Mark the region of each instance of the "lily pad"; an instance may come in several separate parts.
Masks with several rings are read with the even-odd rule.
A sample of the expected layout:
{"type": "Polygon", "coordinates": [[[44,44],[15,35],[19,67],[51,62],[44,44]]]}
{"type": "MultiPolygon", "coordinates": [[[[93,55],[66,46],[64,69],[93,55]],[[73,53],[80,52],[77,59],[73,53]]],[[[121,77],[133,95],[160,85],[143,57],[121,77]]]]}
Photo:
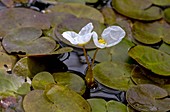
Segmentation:
{"type": "Polygon", "coordinates": [[[103,7],[101,10],[102,15],[103,13],[104,19],[104,23],[110,25],[112,25],[116,23],[116,15],[112,8],[108,7],[103,7]]]}
{"type": "Polygon", "coordinates": [[[126,63],[122,63],[106,62],[101,62],[101,63],[96,65],[93,70],[94,76],[97,81],[102,84],[106,86],[114,89],[126,91],[128,88],[134,85],[130,77],[131,75],[131,71],[133,67],[133,66],[126,63]]]}
{"type": "Polygon", "coordinates": [[[92,109],[92,112],[107,112],[106,107],[106,103],[107,103],[104,99],[98,98],[90,98],[92,99],[87,99],[87,100],[90,105],[92,109]]]}
{"type": "Polygon", "coordinates": [[[2,71],[0,71],[0,91],[1,89],[0,94],[2,96],[6,95],[10,95],[14,96],[15,94],[13,93],[17,93],[17,91],[22,85],[25,81],[24,80],[22,77],[19,77],[12,74],[8,74],[2,71]]]}
{"type": "Polygon", "coordinates": [[[54,78],[54,80],[58,83],[56,84],[60,84],[65,86],[73,90],[81,95],[83,95],[86,89],[86,86],[84,80],[79,76],[73,73],[67,72],[57,72],[59,73],[54,73],[52,74],[54,78]]]}
{"type": "Polygon", "coordinates": [[[20,61],[19,59],[13,68],[12,71],[12,73],[18,76],[21,76],[28,77],[32,78],[33,76],[30,71],[28,67],[27,58],[28,57],[23,57],[25,58],[21,58],[20,61]]]}
{"type": "MultiPolygon", "coordinates": [[[[60,41],[64,42],[64,43],[69,45],[72,46],[79,48],[80,48],[82,47],[73,45],[61,35],[64,31],[74,31],[78,33],[81,29],[83,27],[87,24],[91,22],[92,22],[94,27],[94,31],[95,31],[100,35],[105,27],[105,25],[93,20],[87,19],[78,18],[74,16],[69,16],[72,18],[67,18],[63,20],[60,24],[57,24],[55,31],[55,32],[57,39],[55,40],[60,41]]],[[[92,38],[91,40],[85,47],[89,49],[92,49],[97,47],[95,46],[93,40],[92,42],[92,38]]]]}
{"type": "Polygon", "coordinates": [[[151,0],[153,4],[161,6],[169,6],[170,4],[170,0],[162,0],[164,1],[160,0],[151,0]]]}
{"type": "Polygon", "coordinates": [[[4,69],[6,71],[11,71],[17,60],[17,58],[15,56],[6,54],[7,53],[1,52],[0,53],[0,69],[4,69]]]}
{"type": "Polygon", "coordinates": [[[170,55],[170,45],[165,43],[161,44],[161,46],[159,48],[159,50],[164,52],[170,55]]]}
{"type": "Polygon", "coordinates": [[[163,10],[162,12],[161,8],[155,6],[151,6],[152,4],[153,3],[149,0],[112,0],[112,5],[115,10],[124,15],[131,18],[141,20],[149,21],[153,20],[157,20],[161,18],[162,18],[163,14],[163,10]]]}
{"type": "Polygon", "coordinates": [[[167,77],[159,76],[155,74],[152,72],[151,72],[148,70],[139,66],[136,66],[132,71],[132,76],[131,76],[133,81],[137,84],[152,84],[159,85],[163,85],[167,83],[168,83],[169,78],[167,77]]]}
{"type": "MultiPolygon", "coordinates": [[[[129,47],[130,49],[133,45],[134,47],[134,44],[128,40],[127,39],[123,39],[120,43],[112,47],[104,49],[100,49],[97,53],[95,60],[99,62],[110,61],[112,60],[114,62],[130,62],[130,56],[129,58],[128,53],[129,47]]],[[[94,51],[88,51],[88,53],[92,59],[93,57],[93,56],[96,50],[92,50],[94,51]]]]}
{"type": "Polygon", "coordinates": [[[55,104],[49,101],[44,94],[44,91],[42,90],[32,90],[34,91],[30,91],[24,98],[23,103],[23,107],[25,111],[26,112],[60,112],[55,104]]]}
{"type": "Polygon", "coordinates": [[[167,22],[170,23],[170,8],[166,8],[164,11],[164,17],[167,22]]]}
{"type": "Polygon", "coordinates": [[[96,9],[89,6],[77,3],[58,3],[57,5],[50,7],[47,9],[49,13],[50,12],[65,12],[75,15],[77,17],[82,18],[86,18],[98,21],[102,23],[104,23],[104,19],[102,14],[96,9]]]}
{"type": "Polygon", "coordinates": [[[165,53],[150,47],[138,45],[130,49],[128,53],[130,57],[131,57],[135,60],[141,65],[150,70],[154,73],[157,74],[164,76],[170,76],[170,68],[169,70],[170,62],[170,55],[169,55],[165,53]]]}
{"type": "Polygon", "coordinates": [[[168,95],[167,91],[162,88],[159,87],[151,84],[140,84],[142,85],[138,85],[131,88],[127,91],[126,96],[128,103],[134,108],[139,111],[154,112],[165,112],[169,110],[170,110],[170,105],[169,107],[170,99],[170,98],[166,98],[167,94],[168,95]]]}
{"type": "Polygon", "coordinates": [[[47,85],[50,84],[55,83],[53,76],[48,72],[41,72],[37,74],[33,77],[32,81],[32,85],[34,89],[40,89],[44,90],[47,85]]]}
{"type": "Polygon", "coordinates": [[[6,35],[10,30],[22,27],[34,27],[42,29],[46,29],[50,28],[50,23],[47,17],[43,14],[39,12],[31,10],[32,9],[22,8],[5,8],[1,10],[0,11],[0,36],[2,37],[6,35]]]}
{"type": "Polygon", "coordinates": [[[112,100],[106,103],[108,104],[106,105],[107,107],[107,112],[127,112],[127,108],[123,103],[116,101],[112,100]]]}
{"type": "Polygon", "coordinates": [[[170,30],[170,25],[164,22],[160,22],[156,21],[158,22],[147,23],[137,22],[134,23],[132,33],[133,31],[134,37],[135,39],[142,43],[147,44],[155,44],[161,41],[162,40],[167,43],[169,44],[170,42],[170,37],[169,39],[170,32],[169,34],[170,30]]]}
{"type": "Polygon", "coordinates": [[[81,96],[72,90],[67,88],[67,87],[59,85],[55,85],[48,90],[46,90],[46,95],[48,99],[56,105],[58,112],[60,111],[63,112],[71,112],[69,111],[76,112],[91,112],[91,110],[90,106],[86,100],[81,96]]]}
{"type": "Polygon", "coordinates": [[[54,40],[49,37],[39,37],[42,35],[42,31],[39,29],[32,27],[24,27],[15,30],[7,35],[3,38],[2,44],[5,50],[9,53],[19,53],[34,54],[43,54],[48,53],[53,51],[56,45],[56,44],[55,40],[54,40]]]}

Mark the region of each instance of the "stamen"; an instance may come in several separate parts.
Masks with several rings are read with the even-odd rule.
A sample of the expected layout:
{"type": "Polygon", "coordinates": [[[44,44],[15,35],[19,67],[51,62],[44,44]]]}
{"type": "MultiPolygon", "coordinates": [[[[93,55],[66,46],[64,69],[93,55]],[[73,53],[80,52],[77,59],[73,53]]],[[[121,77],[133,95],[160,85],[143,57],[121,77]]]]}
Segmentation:
{"type": "Polygon", "coordinates": [[[99,39],[99,41],[98,39],[99,43],[104,44],[107,42],[103,39],[99,39]]]}

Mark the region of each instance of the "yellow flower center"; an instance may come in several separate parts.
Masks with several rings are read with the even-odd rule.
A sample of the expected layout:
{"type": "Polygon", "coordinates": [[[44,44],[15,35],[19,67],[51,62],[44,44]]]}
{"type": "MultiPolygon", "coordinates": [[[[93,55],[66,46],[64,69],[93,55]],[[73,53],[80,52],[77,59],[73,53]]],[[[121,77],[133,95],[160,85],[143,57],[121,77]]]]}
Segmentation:
{"type": "Polygon", "coordinates": [[[104,44],[106,44],[106,41],[103,39],[99,39],[99,41],[98,39],[99,43],[104,44]]]}

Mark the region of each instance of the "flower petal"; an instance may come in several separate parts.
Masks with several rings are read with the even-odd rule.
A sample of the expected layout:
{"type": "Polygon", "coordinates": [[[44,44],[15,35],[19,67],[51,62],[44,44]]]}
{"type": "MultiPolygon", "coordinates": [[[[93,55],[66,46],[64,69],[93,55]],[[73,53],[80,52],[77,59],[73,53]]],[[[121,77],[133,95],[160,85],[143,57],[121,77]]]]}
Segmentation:
{"type": "Polygon", "coordinates": [[[117,26],[111,26],[107,28],[102,32],[102,38],[104,38],[107,43],[107,46],[105,47],[110,47],[115,45],[119,43],[125,36],[125,32],[121,27],[117,26]]]}
{"type": "Polygon", "coordinates": [[[80,36],[79,34],[80,38],[78,38],[79,45],[80,44],[84,44],[88,43],[91,39],[92,35],[92,33],[87,33],[89,34],[83,35],[80,36]]]}
{"type": "Polygon", "coordinates": [[[104,44],[99,43],[98,38],[98,36],[96,32],[93,32],[93,35],[92,35],[94,43],[96,46],[96,47],[101,48],[105,48],[107,46],[104,44]]]}
{"type": "Polygon", "coordinates": [[[79,33],[79,35],[85,35],[92,32],[93,28],[93,24],[91,23],[89,23],[81,29],[79,33]]]}
{"type": "Polygon", "coordinates": [[[79,35],[78,34],[72,31],[67,31],[63,33],[62,32],[62,36],[66,39],[71,43],[75,45],[79,44],[78,43],[77,39],[75,39],[79,37],[79,35]]]}

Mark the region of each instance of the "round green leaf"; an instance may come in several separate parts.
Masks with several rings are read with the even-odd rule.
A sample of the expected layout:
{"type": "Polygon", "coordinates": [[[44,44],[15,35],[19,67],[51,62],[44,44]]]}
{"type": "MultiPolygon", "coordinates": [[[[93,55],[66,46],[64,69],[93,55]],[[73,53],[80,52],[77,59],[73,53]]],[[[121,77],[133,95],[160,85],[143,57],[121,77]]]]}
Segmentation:
{"type": "Polygon", "coordinates": [[[108,7],[103,7],[101,10],[102,15],[103,13],[104,19],[104,23],[110,25],[111,25],[115,24],[116,20],[116,15],[112,8],[108,7]]]}
{"type": "Polygon", "coordinates": [[[166,21],[170,23],[170,8],[166,8],[164,11],[164,17],[166,21]]]}
{"type": "Polygon", "coordinates": [[[97,81],[102,84],[108,87],[115,89],[121,90],[125,90],[125,91],[130,87],[134,85],[130,77],[132,75],[130,74],[133,67],[133,66],[130,65],[125,63],[121,63],[107,62],[101,62],[101,63],[96,65],[93,70],[94,76],[97,81]]]}
{"type": "Polygon", "coordinates": [[[165,112],[169,110],[170,110],[170,105],[169,107],[170,99],[170,98],[166,98],[167,94],[168,95],[167,91],[162,88],[159,87],[151,84],[140,84],[142,85],[138,85],[133,87],[128,90],[126,94],[126,98],[129,104],[134,108],[139,111],[152,112],[165,112]]]}
{"type": "MultiPolygon", "coordinates": [[[[109,61],[112,60],[114,62],[129,62],[130,60],[129,55],[128,57],[128,53],[129,47],[130,49],[133,45],[134,47],[134,44],[128,40],[127,39],[123,39],[120,43],[112,47],[104,49],[100,49],[97,53],[95,60],[99,62],[109,61]]],[[[94,51],[88,51],[88,54],[91,56],[89,57],[93,57],[93,56],[96,50],[92,50],[94,51]]]]}
{"type": "Polygon", "coordinates": [[[30,90],[31,85],[30,84],[25,82],[25,84],[24,82],[20,88],[18,88],[17,93],[17,94],[24,95],[25,95],[32,90],[30,90]]]}
{"type": "Polygon", "coordinates": [[[17,60],[17,58],[15,56],[6,54],[7,53],[1,52],[0,53],[0,69],[3,69],[7,71],[11,71],[13,67],[17,60]]]}
{"type": "Polygon", "coordinates": [[[2,44],[5,49],[8,53],[12,53],[13,52],[18,53],[20,52],[28,54],[43,54],[48,53],[54,50],[55,46],[56,46],[56,42],[52,39],[48,37],[39,37],[42,35],[42,31],[39,29],[32,27],[25,27],[17,29],[5,36],[2,42],[2,44]]]}
{"type": "Polygon", "coordinates": [[[90,106],[86,100],[78,94],[72,90],[67,88],[67,87],[59,85],[55,85],[48,90],[46,90],[46,95],[49,100],[55,104],[58,110],[58,112],[86,112],[91,112],[91,110],[90,106]]]}
{"type": "Polygon", "coordinates": [[[92,99],[87,99],[87,100],[90,105],[92,109],[92,112],[107,112],[106,107],[106,101],[104,99],[98,98],[90,98],[92,99]]]}
{"type": "Polygon", "coordinates": [[[30,71],[28,67],[27,58],[28,57],[23,57],[25,58],[22,58],[18,61],[17,62],[13,68],[12,71],[12,73],[18,76],[32,77],[33,77],[33,76],[30,71]]]}
{"type": "MultiPolygon", "coordinates": [[[[68,45],[80,48],[82,47],[73,45],[61,35],[64,31],[74,31],[78,33],[81,29],[83,27],[90,22],[92,22],[94,27],[94,31],[96,31],[98,35],[100,35],[105,27],[105,25],[98,22],[99,21],[89,20],[91,19],[78,18],[74,16],[70,17],[72,18],[67,18],[63,19],[61,23],[59,25],[58,23],[55,29],[55,32],[57,39],[55,40],[60,41],[61,41],[68,45]]],[[[93,41],[91,38],[91,40],[85,47],[89,49],[93,49],[97,47],[95,46],[93,41]]]]}
{"type": "Polygon", "coordinates": [[[34,89],[43,89],[41,90],[45,89],[45,87],[49,84],[55,83],[53,76],[48,72],[41,72],[39,73],[34,76],[32,81],[32,85],[34,89]]]}
{"type": "Polygon", "coordinates": [[[42,90],[34,90],[30,92],[24,97],[23,103],[23,107],[25,111],[26,112],[61,112],[54,103],[50,102],[46,97],[44,94],[44,91],[42,90]]]}
{"type": "Polygon", "coordinates": [[[0,11],[0,36],[2,36],[2,37],[6,35],[10,30],[22,27],[34,27],[42,29],[46,29],[50,28],[50,23],[48,19],[45,15],[41,13],[30,9],[24,8],[5,8],[1,10],[0,11]]]}
{"type": "Polygon", "coordinates": [[[161,46],[159,48],[159,50],[164,52],[170,55],[170,45],[165,43],[161,44],[161,46]]]}
{"type": "Polygon", "coordinates": [[[161,23],[161,22],[144,23],[140,22],[135,22],[133,26],[133,30],[132,31],[135,39],[142,43],[147,44],[155,44],[161,41],[162,40],[166,42],[166,43],[170,43],[170,37],[169,39],[170,31],[170,25],[164,22],[161,23]]]}
{"type": "Polygon", "coordinates": [[[127,112],[127,108],[123,103],[116,101],[112,100],[108,102],[107,103],[106,108],[107,106],[107,112],[127,112]]]}
{"type": "Polygon", "coordinates": [[[96,9],[89,6],[77,3],[59,3],[54,6],[50,7],[47,9],[48,11],[57,12],[64,12],[64,13],[66,12],[74,15],[80,18],[86,18],[98,21],[102,23],[104,23],[104,19],[102,14],[97,10],[96,9]]]}
{"type": "Polygon", "coordinates": [[[151,0],[153,4],[161,6],[169,6],[170,4],[170,0],[151,0]]]}
{"type": "Polygon", "coordinates": [[[120,13],[131,18],[141,20],[147,20],[145,21],[156,20],[162,18],[162,16],[163,14],[161,9],[160,8],[155,6],[151,6],[152,4],[153,3],[149,0],[112,0],[112,4],[114,9],[120,13]]]}
{"type": "Polygon", "coordinates": [[[170,68],[169,70],[170,62],[170,57],[169,55],[165,53],[150,47],[138,45],[139,46],[136,46],[130,49],[128,54],[134,59],[141,65],[155,73],[161,75],[166,76],[170,76],[170,68]]]}
{"type": "Polygon", "coordinates": [[[54,78],[54,80],[58,83],[56,84],[60,84],[65,86],[73,90],[81,95],[84,94],[84,93],[86,89],[85,81],[79,76],[76,74],[68,72],[60,72],[52,74],[54,78]]]}

